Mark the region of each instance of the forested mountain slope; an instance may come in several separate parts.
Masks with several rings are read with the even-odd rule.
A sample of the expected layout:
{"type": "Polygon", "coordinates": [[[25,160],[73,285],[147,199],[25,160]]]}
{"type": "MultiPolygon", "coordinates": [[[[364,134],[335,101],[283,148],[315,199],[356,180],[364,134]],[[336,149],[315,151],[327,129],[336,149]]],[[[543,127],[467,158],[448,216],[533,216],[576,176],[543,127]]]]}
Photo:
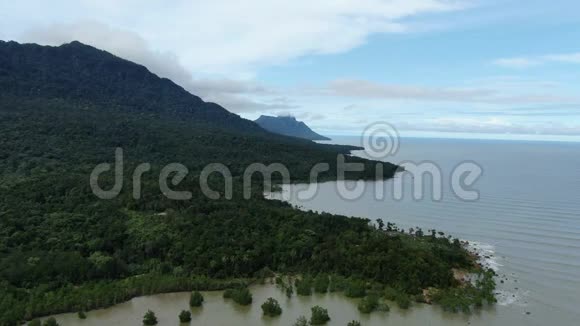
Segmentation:
{"type": "Polygon", "coordinates": [[[78,42],[74,42],[56,47],[0,41],[0,87],[3,95],[10,95],[48,99],[56,98],[70,100],[83,104],[88,103],[95,105],[99,104],[109,106],[122,105],[125,110],[135,110],[142,113],[172,115],[184,119],[192,119],[239,130],[254,131],[258,129],[254,124],[231,113],[215,103],[206,103],[196,96],[189,93],[168,79],[160,78],[142,66],[115,56],[109,53],[78,42]]]}

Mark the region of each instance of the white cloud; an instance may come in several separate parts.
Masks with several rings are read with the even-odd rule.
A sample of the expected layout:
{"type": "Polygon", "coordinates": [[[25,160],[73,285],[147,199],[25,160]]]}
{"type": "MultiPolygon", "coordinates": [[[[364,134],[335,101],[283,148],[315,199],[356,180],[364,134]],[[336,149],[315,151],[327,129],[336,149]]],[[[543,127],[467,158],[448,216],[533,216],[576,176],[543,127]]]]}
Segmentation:
{"type": "Polygon", "coordinates": [[[226,93],[213,92],[201,97],[205,100],[212,102],[218,103],[230,111],[237,113],[243,113],[263,111],[269,111],[283,109],[293,109],[299,107],[296,105],[281,103],[279,103],[267,100],[256,100],[243,95],[230,94],[226,93]]]}
{"type": "Polygon", "coordinates": [[[558,62],[580,64],[580,52],[577,53],[561,54],[544,56],[545,60],[558,62]]]}
{"type": "Polygon", "coordinates": [[[490,95],[494,91],[479,89],[456,89],[434,88],[415,86],[388,84],[384,84],[363,80],[342,79],[333,81],[322,92],[328,92],[329,95],[334,95],[354,97],[379,98],[390,99],[433,100],[448,100],[452,101],[459,100],[466,100],[483,97],[490,95]]]}
{"type": "Polygon", "coordinates": [[[23,36],[26,41],[54,45],[58,45],[75,40],[81,41],[110,52],[120,57],[146,66],[149,70],[158,75],[172,80],[192,93],[201,97],[205,100],[218,103],[231,111],[239,113],[272,109],[287,109],[295,106],[282,103],[268,103],[248,97],[248,95],[256,95],[260,96],[275,95],[275,91],[257,83],[251,80],[240,80],[221,78],[192,78],[192,74],[188,70],[181,62],[176,54],[172,52],[164,52],[153,50],[145,40],[137,34],[126,30],[113,28],[104,24],[96,22],[84,22],[72,24],[55,24],[42,28],[28,30],[23,36]]]}
{"type": "Polygon", "coordinates": [[[187,48],[180,51],[186,61],[192,62],[192,69],[214,72],[237,70],[243,67],[251,70],[256,67],[286,62],[294,58],[312,54],[324,54],[345,52],[364,43],[369,35],[376,33],[397,33],[406,31],[405,19],[420,14],[443,12],[461,8],[459,1],[434,0],[323,0],[314,1],[302,0],[289,1],[259,0],[234,2],[220,0],[197,4],[184,4],[174,14],[183,18],[172,24],[173,28],[180,31],[188,31],[187,36],[182,33],[177,33],[189,41],[200,46],[187,48]]]}
{"type": "Polygon", "coordinates": [[[145,66],[150,70],[164,77],[172,79],[177,83],[182,83],[190,81],[191,77],[174,52],[166,51],[159,51],[151,48],[146,40],[136,33],[124,29],[114,28],[102,23],[92,21],[69,24],[56,24],[30,29],[24,32],[22,36],[24,41],[51,45],[59,45],[76,40],[110,52],[118,56],[145,66]]]}
{"type": "Polygon", "coordinates": [[[518,57],[520,58],[506,58],[498,59],[493,62],[495,65],[512,68],[526,68],[539,65],[541,63],[540,62],[534,59],[522,57],[518,57]]]}
{"type": "Polygon", "coordinates": [[[287,110],[294,109],[298,107],[295,103],[274,89],[262,85],[252,80],[229,79],[223,78],[198,78],[185,82],[185,87],[193,93],[203,98],[204,100],[218,103],[233,112],[240,113],[277,110],[282,109],[287,110]]]}
{"type": "MultiPolygon", "coordinates": [[[[431,23],[450,18],[440,13],[459,11],[480,0],[297,0],[293,1],[267,0],[227,1],[175,0],[169,4],[164,0],[139,1],[135,0],[54,0],[49,3],[27,0],[0,2],[0,35],[18,40],[57,45],[75,39],[144,65],[160,76],[170,78],[193,93],[246,116],[279,112],[293,114],[328,130],[338,130],[373,120],[377,117],[399,118],[408,123],[409,128],[448,130],[482,130],[534,132],[535,127],[547,131],[561,127],[568,132],[578,132],[575,126],[554,125],[538,126],[518,123],[513,116],[494,120],[487,115],[468,120],[455,117],[434,119],[444,114],[447,107],[463,107],[468,110],[481,107],[499,109],[522,104],[580,104],[579,97],[561,95],[566,91],[553,86],[545,95],[547,85],[536,81],[498,80],[458,83],[459,87],[451,87],[375,82],[367,80],[343,79],[308,89],[274,89],[253,79],[263,68],[311,55],[342,53],[364,44],[371,35],[389,33],[405,33],[437,29],[431,23]]],[[[551,54],[498,59],[493,62],[503,67],[528,68],[550,63],[580,64],[580,53],[551,54]]]]}
{"type": "Polygon", "coordinates": [[[0,4],[0,11],[16,13],[11,19],[12,35],[18,35],[16,40],[43,44],[58,45],[75,40],[103,49],[121,57],[142,64],[158,75],[169,78],[205,100],[215,101],[234,112],[247,112],[271,109],[293,109],[295,104],[274,103],[269,97],[275,96],[274,92],[252,81],[255,72],[263,67],[287,62],[293,59],[313,54],[324,54],[344,52],[363,44],[370,35],[377,33],[398,33],[407,31],[407,19],[420,15],[439,13],[463,9],[467,0],[334,0],[306,1],[251,0],[240,2],[223,0],[205,1],[175,1],[168,7],[165,1],[141,1],[85,0],[77,1],[57,0],[44,8],[31,1],[23,1],[0,4]],[[25,15],[31,8],[37,8],[33,14],[25,15]]]}
{"type": "Polygon", "coordinates": [[[281,111],[276,112],[270,115],[277,116],[282,116],[282,117],[286,116],[293,117],[300,121],[315,121],[324,120],[328,117],[327,116],[317,113],[304,112],[282,111],[281,111]]]}
{"type": "Polygon", "coordinates": [[[364,80],[342,79],[333,81],[326,86],[306,89],[303,91],[307,94],[313,95],[336,96],[369,99],[396,100],[404,100],[438,102],[480,103],[495,104],[510,104],[567,103],[576,104],[580,103],[580,97],[564,96],[537,93],[503,94],[501,89],[472,87],[470,88],[458,88],[432,87],[409,85],[385,84],[364,80]]]}
{"type": "Polygon", "coordinates": [[[552,63],[580,64],[580,52],[576,53],[553,54],[536,56],[523,57],[503,58],[494,60],[493,64],[500,66],[511,68],[526,68],[552,63]]]}
{"type": "Polygon", "coordinates": [[[500,75],[498,76],[490,76],[471,79],[463,82],[466,85],[477,87],[481,87],[514,91],[518,91],[533,90],[533,92],[549,89],[555,90],[564,85],[560,82],[542,78],[535,78],[527,76],[509,75],[500,75]]]}
{"type": "Polygon", "coordinates": [[[530,122],[512,121],[500,118],[493,117],[489,118],[460,118],[450,117],[448,118],[440,118],[429,121],[427,123],[403,127],[408,130],[421,131],[452,132],[469,133],[503,134],[538,135],[550,135],[571,136],[580,134],[580,125],[576,124],[569,124],[554,122],[534,123],[530,122]]]}
{"type": "MultiPolygon", "coordinates": [[[[273,0],[257,0],[235,1],[222,0],[204,1],[172,1],[169,7],[165,1],[96,1],[92,0],[74,1],[57,0],[46,8],[30,0],[23,0],[16,3],[0,4],[0,13],[4,9],[23,14],[32,7],[43,15],[34,14],[35,25],[27,28],[43,29],[56,23],[72,26],[82,21],[99,21],[115,29],[128,30],[138,35],[149,44],[155,44],[155,51],[177,53],[183,65],[190,71],[201,73],[241,74],[248,73],[266,65],[276,64],[307,55],[345,52],[364,43],[370,35],[378,33],[401,33],[410,29],[408,19],[427,14],[435,14],[463,9],[471,0],[298,0],[291,1],[273,0]]],[[[85,35],[84,41],[92,44],[99,41],[104,35],[85,35]]],[[[50,27],[43,34],[46,41],[55,40],[50,27]]],[[[131,44],[116,43],[118,47],[125,48],[131,44]]]]}

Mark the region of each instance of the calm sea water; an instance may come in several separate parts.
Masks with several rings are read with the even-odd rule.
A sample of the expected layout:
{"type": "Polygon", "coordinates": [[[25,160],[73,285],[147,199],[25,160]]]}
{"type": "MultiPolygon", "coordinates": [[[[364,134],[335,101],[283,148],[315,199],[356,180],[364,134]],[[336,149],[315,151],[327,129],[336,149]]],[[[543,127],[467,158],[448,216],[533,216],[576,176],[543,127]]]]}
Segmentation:
{"type": "MultiPolygon", "coordinates": [[[[253,287],[254,305],[244,308],[224,302],[219,292],[206,293],[207,302],[202,310],[194,311],[194,325],[291,325],[299,315],[308,315],[311,306],[319,304],[329,309],[332,320],[329,325],[344,325],[353,318],[369,325],[579,325],[580,314],[580,144],[564,143],[481,141],[474,140],[402,139],[399,152],[395,156],[385,159],[396,163],[410,161],[417,163],[428,160],[440,167],[442,172],[443,199],[433,201],[427,188],[424,200],[415,200],[410,194],[412,179],[404,174],[399,174],[407,191],[402,200],[394,200],[390,191],[393,180],[384,183],[385,195],[380,201],[376,199],[375,184],[369,181],[364,192],[357,200],[344,200],[337,191],[335,182],[321,184],[316,195],[310,201],[297,200],[296,193],[305,187],[300,185],[285,186],[282,194],[293,195],[290,202],[302,208],[394,222],[405,229],[418,226],[425,230],[434,228],[471,242],[474,248],[486,256],[486,263],[498,272],[498,305],[468,316],[446,314],[436,307],[416,304],[410,311],[393,310],[389,313],[374,313],[370,316],[357,313],[356,303],[339,295],[330,295],[286,300],[282,293],[273,286],[265,285],[253,287]],[[483,174],[473,187],[480,192],[480,200],[466,201],[457,198],[451,191],[449,177],[454,167],[466,160],[475,162],[483,168],[483,174]],[[269,296],[280,300],[284,313],[277,319],[262,318],[259,305],[269,296]]],[[[62,325],[119,325],[138,324],[146,309],[152,309],[159,315],[160,325],[176,325],[179,311],[187,308],[188,293],[177,293],[138,298],[112,308],[89,312],[89,319],[81,321],[72,313],[57,316],[62,325]]],[[[358,138],[335,138],[335,142],[345,144],[358,144],[358,138]]],[[[354,154],[364,156],[364,151],[354,154]]]]}

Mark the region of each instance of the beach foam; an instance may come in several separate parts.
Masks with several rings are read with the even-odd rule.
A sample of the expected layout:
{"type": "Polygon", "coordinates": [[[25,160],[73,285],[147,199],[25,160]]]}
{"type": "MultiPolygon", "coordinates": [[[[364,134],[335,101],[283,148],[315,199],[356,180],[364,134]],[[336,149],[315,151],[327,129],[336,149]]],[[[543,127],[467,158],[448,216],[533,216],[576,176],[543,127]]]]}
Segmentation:
{"type": "Polygon", "coordinates": [[[491,268],[494,272],[498,273],[499,269],[503,266],[499,261],[499,258],[495,254],[495,246],[490,244],[473,241],[465,241],[468,243],[467,248],[470,252],[477,253],[479,256],[479,261],[484,268],[491,268]]]}

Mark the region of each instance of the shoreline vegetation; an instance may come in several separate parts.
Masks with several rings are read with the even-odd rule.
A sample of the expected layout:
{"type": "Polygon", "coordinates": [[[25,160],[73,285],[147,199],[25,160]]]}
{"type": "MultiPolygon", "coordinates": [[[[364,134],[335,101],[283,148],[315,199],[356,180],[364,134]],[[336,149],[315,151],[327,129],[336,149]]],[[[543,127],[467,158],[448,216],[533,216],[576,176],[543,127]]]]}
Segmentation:
{"type": "MultiPolygon", "coordinates": [[[[453,279],[456,283],[451,287],[442,289],[433,287],[423,289],[418,293],[410,293],[386,284],[367,279],[322,273],[316,274],[279,274],[272,271],[267,267],[259,271],[251,278],[216,279],[205,276],[193,276],[185,277],[157,274],[136,275],[122,280],[90,282],[82,285],[62,287],[55,291],[49,291],[39,288],[30,291],[31,299],[25,313],[29,314],[21,322],[57,314],[78,312],[81,317],[92,310],[110,307],[130,300],[137,297],[167,293],[193,291],[190,306],[200,306],[204,299],[198,291],[224,291],[224,299],[233,299],[237,304],[246,305],[252,304],[250,285],[272,283],[290,298],[295,295],[309,296],[315,293],[319,294],[340,292],[347,297],[360,299],[358,308],[361,313],[371,313],[377,311],[388,312],[394,303],[401,309],[409,309],[415,304],[436,304],[446,311],[456,313],[469,313],[486,305],[493,305],[496,301],[494,296],[495,284],[493,270],[482,268],[475,253],[467,252],[473,264],[463,269],[452,268],[453,279]]],[[[405,235],[421,241],[420,237],[432,237],[423,235],[419,236],[402,233],[396,236],[405,235]]],[[[393,236],[393,232],[402,232],[384,230],[383,233],[393,236]]],[[[467,250],[463,242],[460,248],[467,250]]],[[[446,241],[450,238],[438,238],[446,241]]]]}
{"type": "MultiPolygon", "coordinates": [[[[428,236],[419,228],[406,233],[389,222],[384,230],[381,222],[375,227],[368,219],[304,212],[309,223],[318,218],[326,219],[324,224],[333,223],[327,219],[337,219],[340,225],[345,219],[356,221],[342,230],[346,239],[353,240],[357,233],[365,234],[363,242],[355,241],[349,242],[356,247],[369,245],[366,241],[380,245],[381,239],[396,243],[400,246],[409,246],[409,252],[432,245],[444,259],[453,262],[447,271],[441,269],[439,277],[444,276],[440,283],[448,288],[429,287],[423,288],[417,285],[426,281],[413,280],[418,284],[411,285],[404,282],[412,281],[405,276],[394,284],[379,282],[373,277],[357,275],[345,276],[321,268],[320,273],[313,274],[307,269],[284,266],[291,273],[276,277],[276,284],[282,288],[288,296],[341,291],[348,297],[360,298],[359,311],[366,313],[377,311],[389,311],[388,301],[406,310],[414,303],[438,304],[446,311],[467,313],[484,305],[496,303],[493,293],[495,288],[494,271],[481,268],[474,253],[469,252],[461,242],[432,229],[428,236]],[[306,272],[305,277],[295,277],[300,272],[306,272]],[[285,278],[294,283],[286,284],[285,278]]],[[[28,288],[15,287],[6,282],[0,282],[0,290],[7,295],[0,300],[1,325],[15,325],[25,321],[54,314],[76,312],[83,314],[88,311],[112,306],[142,296],[165,293],[189,291],[207,291],[241,289],[275,274],[267,266],[256,272],[251,277],[239,278],[210,277],[206,275],[180,276],[187,273],[179,266],[170,267],[155,259],[149,262],[157,265],[154,273],[140,274],[120,279],[105,279],[80,283],[72,282],[28,288]],[[164,275],[163,270],[170,273],[164,275]]],[[[128,210],[123,210],[128,225],[135,223],[137,228],[147,228],[144,217],[151,214],[128,210]]],[[[117,269],[110,256],[95,257],[94,264],[101,260],[102,268],[117,269]]],[[[322,235],[311,229],[294,230],[302,235],[301,242],[322,235]]],[[[279,201],[275,206],[290,213],[300,215],[299,210],[279,201]]],[[[33,267],[38,263],[49,263],[38,256],[30,256],[25,260],[33,267]]],[[[178,212],[170,209],[162,214],[153,214],[160,218],[175,218],[178,212]]],[[[373,262],[381,261],[376,250],[368,250],[373,262]]],[[[280,183],[276,183],[274,189],[279,189],[280,183]]],[[[416,269],[415,278],[421,278],[416,269]]],[[[210,265],[215,264],[215,260],[209,260],[210,265]]],[[[269,198],[260,202],[270,202],[269,198]]],[[[363,257],[366,253],[358,251],[363,257]]],[[[298,254],[291,252],[290,256],[298,254]]],[[[388,245],[384,250],[389,251],[388,245]]]]}
{"type": "MultiPolygon", "coordinates": [[[[405,232],[392,224],[374,224],[368,219],[299,210],[284,202],[264,199],[261,175],[251,178],[252,199],[242,198],[244,170],[253,163],[281,163],[291,172],[290,182],[307,181],[316,164],[327,163],[329,167],[317,180],[337,180],[337,156],[349,153],[354,147],[323,144],[272,134],[213,103],[207,103],[167,79],[161,79],[141,66],[78,42],[52,47],[0,41],[0,131],[0,294],[0,326],[11,326],[42,316],[65,312],[84,312],[126,301],[134,297],[156,293],[248,287],[250,281],[264,278],[269,270],[279,275],[303,275],[299,282],[284,290],[289,295],[320,291],[327,285],[352,297],[366,298],[361,310],[375,310],[384,298],[393,298],[402,306],[411,305],[428,288],[429,300],[451,311],[466,311],[494,300],[492,271],[478,271],[476,262],[459,241],[434,230],[405,232]],[[122,191],[113,199],[99,200],[90,187],[89,176],[98,164],[115,161],[116,148],[124,149],[123,176],[118,181],[113,172],[103,174],[97,183],[104,189],[110,189],[122,180],[122,191]],[[172,190],[192,193],[188,200],[169,200],[160,187],[160,172],[168,163],[182,162],[189,172],[172,190]],[[224,178],[214,172],[206,183],[222,197],[211,200],[200,188],[200,176],[205,166],[216,161],[227,166],[232,175],[233,197],[225,200],[224,178]],[[133,171],[144,162],[151,168],[141,176],[138,197],[134,197],[133,171]],[[470,282],[460,282],[452,276],[455,269],[478,273],[470,282]]],[[[378,165],[387,179],[398,171],[397,165],[345,155],[345,163],[362,163],[365,170],[345,174],[345,180],[374,180],[378,165]]],[[[241,301],[248,302],[248,292],[239,291],[241,301]]],[[[274,184],[284,179],[274,173],[274,184]]]]}

